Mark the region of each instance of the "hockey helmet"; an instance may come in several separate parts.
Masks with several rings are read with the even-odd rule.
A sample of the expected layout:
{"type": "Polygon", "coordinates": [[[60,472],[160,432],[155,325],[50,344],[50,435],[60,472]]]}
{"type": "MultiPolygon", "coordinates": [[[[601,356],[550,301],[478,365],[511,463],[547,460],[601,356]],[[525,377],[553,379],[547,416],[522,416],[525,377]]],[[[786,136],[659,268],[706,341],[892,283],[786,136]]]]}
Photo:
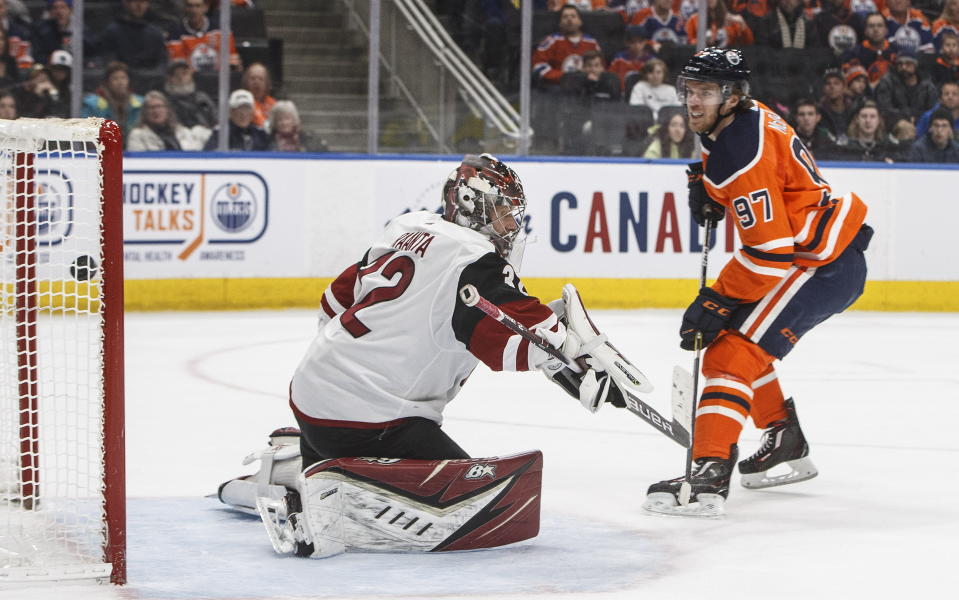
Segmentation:
{"type": "Polygon", "coordinates": [[[741,52],[736,49],[709,47],[696,53],[684,66],[677,78],[677,92],[681,103],[686,104],[687,87],[686,83],[690,81],[698,81],[715,83],[719,85],[721,93],[721,98],[717,98],[719,104],[724,103],[734,91],[745,97],[749,96],[749,84],[750,70],[741,52]]]}
{"type": "Polygon", "coordinates": [[[490,154],[467,155],[456,169],[450,173],[443,188],[443,215],[446,220],[479,232],[489,238],[503,258],[509,257],[514,242],[522,229],[526,205],[526,200],[521,181],[513,170],[490,154]]]}

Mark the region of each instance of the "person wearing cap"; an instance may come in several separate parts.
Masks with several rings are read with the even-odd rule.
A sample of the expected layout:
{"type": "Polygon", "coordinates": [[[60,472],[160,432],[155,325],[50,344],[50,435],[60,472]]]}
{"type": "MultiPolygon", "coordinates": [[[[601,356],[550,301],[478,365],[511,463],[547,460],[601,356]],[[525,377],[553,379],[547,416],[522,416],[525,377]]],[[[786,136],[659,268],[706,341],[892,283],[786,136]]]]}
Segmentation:
{"type": "MultiPolygon", "coordinates": [[[[254,105],[254,96],[249,90],[239,89],[232,92],[229,98],[229,127],[228,146],[229,150],[250,151],[266,151],[271,149],[271,143],[269,135],[266,131],[253,123],[254,105]]],[[[216,127],[203,149],[210,152],[218,149],[219,126],[216,127]]]]}
{"type": "Polygon", "coordinates": [[[119,124],[125,137],[137,122],[143,105],[143,97],[131,91],[129,74],[127,65],[121,62],[112,62],[106,68],[102,82],[97,91],[84,97],[82,104],[81,117],[97,117],[110,119],[119,124]]]}
{"type": "Polygon", "coordinates": [[[71,104],[72,91],[71,87],[72,57],[70,53],[65,50],[58,49],[51,53],[48,61],[47,68],[51,82],[56,88],[61,102],[68,108],[71,104]]]}
{"type": "Polygon", "coordinates": [[[822,117],[821,123],[834,137],[838,138],[845,133],[851,110],[851,102],[846,93],[846,81],[841,72],[836,69],[829,69],[823,74],[822,93],[819,103],[819,111],[822,117]]]}
{"type": "Polygon", "coordinates": [[[874,95],[878,106],[887,122],[894,126],[900,119],[915,123],[916,118],[936,104],[937,94],[935,87],[929,79],[920,75],[915,51],[902,48],[896,58],[895,67],[885,74],[875,88],[874,95]]]}
{"type": "Polygon", "coordinates": [[[217,121],[217,105],[207,93],[202,90],[197,89],[194,78],[194,70],[186,61],[178,60],[173,62],[169,65],[164,85],[164,90],[175,114],[180,123],[189,128],[199,125],[212,130],[217,121]]]}

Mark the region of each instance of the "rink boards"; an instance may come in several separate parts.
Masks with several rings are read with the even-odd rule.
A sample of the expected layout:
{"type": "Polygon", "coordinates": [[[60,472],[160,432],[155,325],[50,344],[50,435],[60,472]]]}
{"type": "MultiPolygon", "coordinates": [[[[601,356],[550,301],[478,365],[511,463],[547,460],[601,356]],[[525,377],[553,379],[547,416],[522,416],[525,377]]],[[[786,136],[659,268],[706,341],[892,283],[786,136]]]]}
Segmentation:
{"type": "MultiPolygon", "coordinates": [[[[441,183],[458,162],[458,157],[369,157],[350,155],[138,155],[127,157],[124,170],[124,223],[127,307],[134,310],[204,309],[315,306],[326,284],[346,266],[360,259],[368,244],[390,218],[410,210],[439,210],[441,183]]],[[[687,207],[683,161],[513,159],[529,200],[522,274],[531,293],[549,298],[558,296],[563,282],[576,282],[591,306],[606,308],[683,307],[696,287],[703,242],[687,207]]],[[[959,169],[838,163],[821,166],[836,195],[854,191],[870,205],[867,220],[877,231],[868,253],[870,272],[866,292],[855,308],[868,310],[959,311],[959,263],[951,258],[951,233],[959,219],[955,190],[959,169]]],[[[716,275],[738,246],[730,219],[724,220],[710,256],[710,274],[716,275]]]]}

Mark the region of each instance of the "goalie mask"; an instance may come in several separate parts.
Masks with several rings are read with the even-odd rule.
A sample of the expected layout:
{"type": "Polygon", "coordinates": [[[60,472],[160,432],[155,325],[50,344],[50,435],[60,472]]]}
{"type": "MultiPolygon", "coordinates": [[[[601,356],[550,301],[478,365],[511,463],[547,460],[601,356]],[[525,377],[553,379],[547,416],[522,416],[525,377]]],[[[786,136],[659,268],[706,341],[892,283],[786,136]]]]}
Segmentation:
{"type": "Polygon", "coordinates": [[[449,175],[443,189],[443,219],[482,233],[493,243],[498,254],[504,258],[509,257],[518,236],[523,228],[526,200],[522,184],[514,171],[490,154],[465,156],[460,166],[449,175]]]}

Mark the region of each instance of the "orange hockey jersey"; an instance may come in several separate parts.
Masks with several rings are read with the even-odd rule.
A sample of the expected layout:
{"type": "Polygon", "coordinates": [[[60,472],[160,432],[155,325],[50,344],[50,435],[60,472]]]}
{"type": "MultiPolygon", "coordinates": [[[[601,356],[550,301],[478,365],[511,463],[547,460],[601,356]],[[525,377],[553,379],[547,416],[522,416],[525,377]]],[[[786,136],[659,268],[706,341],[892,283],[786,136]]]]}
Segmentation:
{"type": "Polygon", "coordinates": [[[704,183],[709,196],[726,208],[728,217],[733,219],[743,246],[723,268],[713,288],[723,295],[749,302],[758,300],[771,291],[793,265],[811,267],[827,264],[838,257],[858,232],[866,215],[866,205],[854,194],[833,198],[831,188],[818,169],[812,155],[805,147],[789,124],[766,106],[756,102],[753,110],[737,115],[732,123],[721,131],[716,140],[703,138],[704,183]]]}

